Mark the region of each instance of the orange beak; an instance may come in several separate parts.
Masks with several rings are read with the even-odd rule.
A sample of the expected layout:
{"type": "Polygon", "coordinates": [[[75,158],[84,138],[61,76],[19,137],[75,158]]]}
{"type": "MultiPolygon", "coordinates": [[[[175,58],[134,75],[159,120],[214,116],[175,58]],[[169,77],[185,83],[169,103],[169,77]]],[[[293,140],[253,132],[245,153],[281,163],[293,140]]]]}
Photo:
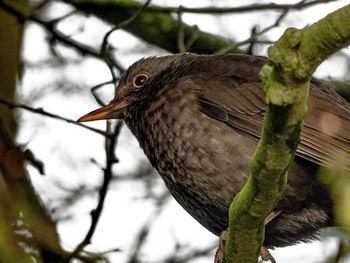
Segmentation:
{"type": "Polygon", "coordinates": [[[117,102],[112,102],[105,106],[99,109],[93,111],[84,115],[78,119],[78,122],[86,122],[98,120],[115,119],[122,119],[124,114],[124,109],[126,108],[127,104],[127,99],[123,99],[117,102]]]}

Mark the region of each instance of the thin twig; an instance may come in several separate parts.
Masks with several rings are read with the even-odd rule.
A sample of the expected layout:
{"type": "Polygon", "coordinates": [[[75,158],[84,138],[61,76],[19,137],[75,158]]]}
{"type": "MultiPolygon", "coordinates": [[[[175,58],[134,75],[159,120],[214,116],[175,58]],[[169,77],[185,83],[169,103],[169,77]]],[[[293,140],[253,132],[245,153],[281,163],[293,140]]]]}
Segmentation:
{"type": "Polygon", "coordinates": [[[198,26],[196,25],[195,25],[191,28],[193,28],[192,32],[185,45],[185,49],[188,50],[190,49],[194,42],[198,39],[200,35],[198,26]]]}
{"type": "Polygon", "coordinates": [[[135,20],[139,15],[143,13],[146,8],[147,8],[151,1],[152,0],[147,0],[143,6],[138,10],[138,12],[129,18],[123,21],[122,21],[105,34],[101,47],[100,52],[101,55],[105,54],[108,44],[108,40],[111,34],[116,31],[116,30],[121,29],[127,26],[135,20]]]}
{"type": "Polygon", "coordinates": [[[183,263],[188,262],[191,260],[199,258],[197,257],[202,257],[210,255],[214,252],[212,251],[217,248],[217,244],[215,243],[216,244],[212,244],[205,248],[201,248],[189,251],[190,252],[184,253],[178,253],[181,255],[178,255],[175,253],[166,258],[159,262],[166,263],[183,263]]]}
{"type": "MultiPolygon", "coordinates": [[[[106,167],[104,170],[104,178],[103,183],[99,191],[99,200],[96,208],[92,211],[92,215],[91,224],[89,229],[85,237],[81,243],[77,246],[70,256],[66,258],[65,262],[69,263],[70,259],[71,259],[77,255],[89,244],[97,226],[103,207],[109,184],[112,178],[112,167],[114,163],[119,162],[115,155],[114,151],[117,141],[123,123],[120,119],[116,125],[113,134],[112,138],[106,138],[105,142],[106,162],[106,167]]],[[[108,50],[108,39],[111,34],[116,30],[128,25],[130,23],[140,14],[141,14],[152,0],[148,0],[140,10],[133,16],[129,19],[122,22],[108,32],[104,37],[101,47],[100,53],[110,68],[112,74],[113,82],[117,79],[114,75],[112,66],[110,62],[108,50]]],[[[109,133],[110,129],[110,123],[111,122],[107,121],[106,133],[109,133]]],[[[93,87],[92,92],[107,83],[108,82],[93,87]]],[[[98,97],[97,96],[97,100],[101,103],[103,103],[98,97]]]]}
{"type": "Polygon", "coordinates": [[[85,125],[74,120],[63,117],[56,114],[52,113],[46,111],[41,108],[33,108],[24,104],[14,103],[9,102],[0,98],[0,103],[5,105],[9,107],[10,108],[18,108],[22,109],[38,114],[60,120],[65,121],[72,124],[85,128],[91,131],[95,132],[108,138],[109,138],[113,135],[107,133],[104,131],[94,128],[85,125]]]}
{"type": "Polygon", "coordinates": [[[181,11],[182,6],[180,6],[179,9],[178,13],[177,11],[178,19],[178,33],[177,42],[179,53],[184,53],[186,52],[185,39],[184,28],[182,20],[182,9],[181,11]]]}
{"type": "Polygon", "coordinates": [[[250,37],[242,41],[236,43],[232,45],[229,45],[215,52],[215,54],[224,54],[229,52],[232,50],[234,50],[243,45],[248,44],[252,42],[259,43],[259,41],[257,41],[257,37],[262,35],[266,33],[274,28],[278,27],[283,19],[284,19],[290,10],[286,10],[280,14],[274,23],[268,26],[262,30],[257,32],[252,31],[253,33],[250,37]]]}
{"type": "Polygon", "coordinates": [[[158,198],[157,199],[157,205],[156,209],[146,221],[136,235],[134,244],[132,245],[133,249],[132,253],[130,255],[127,260],[127,263],[131,263],[140,262],[139,255],[141,249],[151,229],[153,223],[158,216],[159,216],[168,200],[169,200],[170,195],[168,191],[166,191],[158,198]]]}
{"type": "Polygon", "coordinates": [[[151,0],[147,0],[143,6],[132,16],[126,20],[125,20],[121,22],[106,33],[103,39],[102,44],[100,50],[100,57],[103,58],[110,70],[112,77],[113,81],[117,79],[114,73],[114,72],[113,68],[116,66],[110,54],[109,49],[109,44],[108,40],[112,33],[127,26],[135,20],[139,15],[143,13],[143,12],[147,7],[150,4],[151,0]]]}
{"type": "Polygon", "coordinates": [[[90,89],[93,96],[97,103],[101,106],[105,106],[107,104],[100,98],[99,97],[97,93],[96,94],[96,90],[97,90],[106,85],[113,84],[118,80],[111,80],[109,81],[108,81],[98,84],[94,86],[90,89]]]}
{"type": "MultiPolygon", "coordinates": [[[[254,53],[253,54],[254,47],[257,42],[257,41],[256,37],[252,38],[249,44],[249,46],[246,52],[246,54],[248,54],[253,55],[254,53]]],[[[258,26],[256,25],[251,28],[251,36],[255,36],[256,35],[258,31],[258,26]]]]}
{"type": "Polygon", "coordinates": [[[51,22],[49,23],[56,24],[57,24],[63,20],[64,20],[72,16],[73,15],[77,14],[78,10],[74,10],[70,12],[59,17],[49,21],[51,22]]]}
{"type": "MultiPolygon", "coordinates": [[[[10,5],[1,0],[0,1],[0,7],[4,8],[8,12],[14,15],[21,21],[25,21],[27,20],[32,21],[40,25],[50,34],[52,38],[67,46],[73,47],[77,51],[82,55],[89,55],[98,59],[102,59],[100,52],[96,50],[89,46],[79,42],[65,35],[56,28],[58,21],[52,20],[55,22],[49,21],[45,21],[35,16],[27,15],[22,13],[10,5]]],[[[113,60],[113,66],[122,72],[124,70],[122,66],[115,60],[113,60]]]]}
{"type": "MultiPolygon", "coordinates": [[[[113,136],[110,138],[106,138],[105,148],[106,156],[106,166],[104,170],[104,176],[102,185],[99,191],[99,200],[97,205],[95,209],[91,213],[91,224],[89,229],[84,239],[75,249],[65,260],[64,262],[67,263],[73,258],[77,256],[84,248],[86,246],[91,242],[92,237],[95,232],[96,228],[102,212],[109,184],[111,180],[112,176],[112,168],[113,164],[117,161],[114,155],[114,150],[117,143],[117,140],[121,130],[123,122],[122,121],[118,121],[114,129],[113,136]]],[[[110,124],[108,121],[106,130],[107,134],[110,130],[110,124]]]]}
{"type": "MultiPolygon", "coordinates": [[[[220,15],[237,13],[252,12],[256,12],[268,10],[273,10],[277,11],[289,9],[290,10],[299,10],[307,8],[315,5],[327,3],[336,1],[338,0],[319,0],[307,1],[303,0],[299,2],[294,4],[278,4],[274,3],[262,4],[253,4],[244,6],[234,7],[205,7],[197,8],[181,7],[181,11],[185,13],[208,14],[215,14],[220,15]]],[[[169,13],[178,13],[180,8],[178,7],[170,7],[152,6],[147,7],[147,11],[169,13]]],[[[130,6],[130,9],[136,8],[138,7],[130,6]]]]}

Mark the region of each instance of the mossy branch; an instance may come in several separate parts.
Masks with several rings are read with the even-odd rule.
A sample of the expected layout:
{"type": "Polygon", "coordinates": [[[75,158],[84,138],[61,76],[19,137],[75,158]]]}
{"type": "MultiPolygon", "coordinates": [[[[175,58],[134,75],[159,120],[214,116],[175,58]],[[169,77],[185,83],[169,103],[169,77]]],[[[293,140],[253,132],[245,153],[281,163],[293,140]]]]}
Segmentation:
{"type": "Polygon", "coordinates": [[[298,144],[303,124],[303,120],[307,110],[307,101],[311,76],[320,63],[333,53],[350,44],[350,5],[347,5],[314,24],[302,30],[294,29],[288,29],[278,42],[269,48],[269,58],[272,64],[263,66],[261,74],[267,105],[261,139],[251,162],[251,174],[245,186],[232,202],[229,213],[229,232],[225,247],[225,263],[252,263],[257,261],[264,238],[264,220],[271,212],[284,193],[287,180],[287,171],[294,157],[298,144]]]}
{"type": "MultiPolygon", "coordinates": [[[[149,43],[164,49],[172,53],[178,53],[178,39],[179,21],[170,14],[146,10],[131,23],[127,25],[124,29],[129,32],[149,43]]],[[[121,22],[126,20],[133,16],[143,6],[139,2],[131,0],[63,0],[73,5],[79,10],[96,16],[112,24],[117,25],[121,22]]],[[[201,31],[196,27],[183,24],[184,43],[192,43],[187,51],[202,54],[211,54],[223,49],[230,45],[234,45],[233,41],[229,41],[223,38],[207,33],[201,31]]],[[[229,52],[239,52],[238,48],[234,48],[229,52]]]]}
{"type": "MultiPolygon", "coordinates": [[[[20,72],[20,52],[23,28],[23,24],[18,23],[16,18],[1,8],[0,9],[0,64],[1,98],[13,102],[15,101],[16,87],[16,80],[17,76],[20,72]]],[[[13,139],[16,135],[17,125],[15,121],[15,114],[13,109],[10,109],[0,104],[0,117],[3,123],[7,128],[13,139]]],[[[24,0],[16,1],[16,7],[21,10],[25,10],[28,5],[28,1],[24,0]]]]}

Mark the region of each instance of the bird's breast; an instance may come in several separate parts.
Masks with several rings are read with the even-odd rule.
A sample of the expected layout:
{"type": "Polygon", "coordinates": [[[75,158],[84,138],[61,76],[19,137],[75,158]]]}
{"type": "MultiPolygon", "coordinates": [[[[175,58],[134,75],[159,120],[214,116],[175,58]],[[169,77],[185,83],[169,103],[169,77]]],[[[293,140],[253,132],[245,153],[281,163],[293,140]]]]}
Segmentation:
{"type": "Polygon", "coordinates": [[[142,119],[130,127],[151,163],[157,170],[175,197],[177,193],[185,191],[199,193],[204,197],[218,202],[228,203],[231,199],[242,187],[249,173],[249,161],[255,147],[255,142],[234,132],[230,127],[207,116],[200,111],[197,102],[197,95],[193,92],[168,94],[161,96],[156,100],[143,112],[142,119]]]}

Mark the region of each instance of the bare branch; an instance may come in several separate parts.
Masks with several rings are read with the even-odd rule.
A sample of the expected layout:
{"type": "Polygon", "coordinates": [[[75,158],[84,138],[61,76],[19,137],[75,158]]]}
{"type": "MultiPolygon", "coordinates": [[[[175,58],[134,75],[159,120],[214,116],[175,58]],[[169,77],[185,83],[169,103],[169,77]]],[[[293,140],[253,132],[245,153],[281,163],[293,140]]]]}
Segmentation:
{"type": "Polygon", "coordinates": [[[107,104],[105,103],[104,102],[100,97],[99,99],[99,97],[97,93],[96,94],[96,90],[97,90],[103,87],[104,86],[111,84],[113,84],[118,80],[113,81],[115,80],[109,80],[111,81],[107,81],[96,85],[90,89],[91,92],[94,98],[99,105],[104,106],[107,104]]]}
{"type": "MultiPolygon", "coordinates": [[[[64,19],[69,15],[72,15],[72,13],[69,13],[61,18],[50,21],[45,21],[36,16],[28,15],[22,13],[10,5],[1,0],[0,1],[0,6],[10,13],[14,15],[21,21],[25,21],[27,20],[32,21],[42,26],[50,35],[52,39],[56,40],[65,45],[73,48],[77,51],[82,55],[89,55],[98,59],[102,59],[100,52],[89,46],[75,40],[64,34],[56,28],[57,24],[64,19]]],[[[115,68],[122,72],[124,69],[114,58],[111,62],[115,68]]]]}
{"type": "Polygon", "coordinates": [[[114,27],[108,32],[105,35],[102,42],[100,53],[101,58],[104,60],[109,68],[112,75],[112,79],[115,80],[117,79],[114,73],[113,68],[113,67],[117,67],[117,69],[121,72],[125,70],[117,64],[113,63],[113,59],[112,59],[109,51],[110,51],[109,47],[108,40],[111,34],[117,30],[121,29],[127,26],[135,20],[147,7],[150,4],[151,0],[147,0],[143,6],[139,9],[137,13],[132,16],[128,19],[119,23],[118,25],[114,27]]]}
{"type": "Polygon", "coordinates": [[[232,45],[229,45],[215,53],[218,54],[224,54],[236,49],[243,45],[248,44],[253,42],[258,44],[257,37],[262,35],[275,28],[278,27],[283,20],[286,16],[288,14],[289,10],[287,9],[279,15],[274,23],[268,26],[262,30],[260,31],[253,30],[251,36],[245,40],[236,43],[232,45]]]}
{"type": "Polygon", "coordinates": [[[146,9],[149,11],[169,13],[178,13],[181,9],[181,12],[187,13],[206,14],[215,14],[220,15],[236,13],[252,12],[256,12],[268,10],[284,11],[287,10],[299,10],[311,7],[316,5],[321,4],[337,1],[338,0],[319,0],[307,1],[303,0],[299,2],[294,4],[277,4],[273,3],[265,4],[253,4],[244,6],[236,7],[205,7],[199,8],[177,7],[171,7],[151,6],[146,9]]]}
{"type": "Polygon", "coordinates": [[[184,28],[182,18],[182,6],[180,6],[179,9],[178,13],[177,11],[178,19],[178,41],[177,41],[179,53],[185,53],[187,49],[186,48],[184,38],[185,40],[184,32],[184,28]]]}
{"type": "Polygon", "coordinates": [[[184,254],[178,255],[176,254],[172,255],[165,259],[160,262],[167,263],[184,263],[197,258],[210,255],[214,252],[212,251],[217,248],[217,244],[215,243],[216,244],[212,244],[207,247],[198,249],[191,250],[188,252],[184,254]]]}
{"type": "Polygon", "coordinates": [[[142,247],[149,233],[153,223],[158,216],[159,216],[165,205],[169,199],[170,195],[168,191],[165,192],[165,193],[158,198],[157,199],[157,207],[150,217],[149,217],[141,228],[136,236],[135,241],[133,245],[133,250],[127,261],[129,263],[139,262],[139,254],[142,247]]]}
{"type": "MultiPolygon", "coordinates": [[[[89,229],[84,239],[75,249],[65,260],[67,263],[73,258],[77,256],[84,248],[86,246],[91,243],[91,239],[95,231],[101,215],[103,208],[109,184],[112,178],[112,168],[113,164],[117,162],[117,160],[114,155],[115,145],[116,147],[118,137],[120,133],[122,127],[123,121],[118,121],[114,129],[113,135],[110,139],[106,137],[105,145],[106,149],[105,148],[106,156],[106,166],[104,170],[104,176],[103,183],[99,191],[99,200],[97,205],[95,209],[91,213],[91,224],[89,229]]],[[[107,124],[106,133],[110,133],[110,126],[108,121],[107,124]]]]}
{"type": "Polygon", "coordinates": [[[60,120],[65,121],[72,124],[85,128],[91,131],[95,132],[108,138],[110,138],[112,135],[105,132],[101,130],[91,127],[85,125],[74,120],[63,117],[56,114],[52,113],[46,111],[41,108],[33,108],[29,106],[23,104],[13,103],[6,101],[0,98],[0,103],[5,105],[9,107],[10,108],[18,108],[22,109],[38,114],[60,120]]]}

